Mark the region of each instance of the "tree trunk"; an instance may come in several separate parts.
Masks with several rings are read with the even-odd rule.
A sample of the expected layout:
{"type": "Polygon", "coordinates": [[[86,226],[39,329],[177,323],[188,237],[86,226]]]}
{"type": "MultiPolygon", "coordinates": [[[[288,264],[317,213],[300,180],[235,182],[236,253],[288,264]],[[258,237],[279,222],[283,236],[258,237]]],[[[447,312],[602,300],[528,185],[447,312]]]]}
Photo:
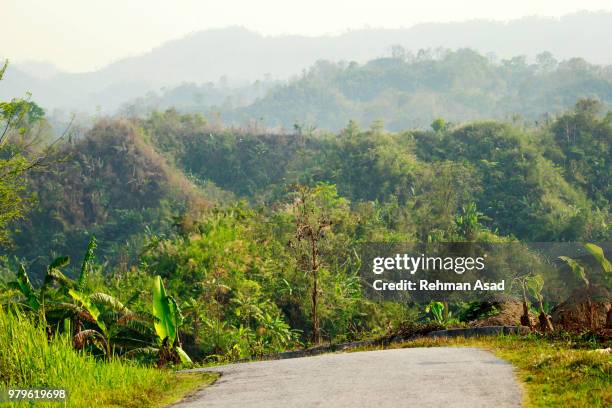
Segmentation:
{"type": "Polygon", "coordinates": [[[533,330],[533,326],[530,319],[529,314],[528,300],[527,298],[525,285],[524,281],[522,285],[523,293],[523,314],[520,319],[521,326],[525,326],[530,328],[530,330],[533,330]]]}
{"type": "Polygon", "coordinates": [[[319,344],[320,340],[319,328],[318,309],[318,290],[317,273],[313,270],[313,279],[312,302],[312,325],[313,323],[312,332],[312,342],[315,344],[319,344]]]}
{"type": "Polygon", "coordinates": [[[588,312],[588,316],[590,328],[592,331],[596,331],[597,329],[598,322],[597,321],[596,323],[594,306],[589,293],[587,299],[588,312]]]}
{"type": "Polygon", "coordinates": [[[311,298],[312,296],[312,341],[315,345],[320,343],[320,339],[319,328],[318,309],[318,269],[317,256],[316,241],[313,236],[311,242],[312,270],[313,284],[311,298]]]}
{"type": "Polygon", "coordinates": [[[539,300],[539,304],[540,310],[539,318],[540,330],[543,332],[554,332],[554,328],[550,319],[548,315],[545,313],[543,305],[541,300],[539,300]]]}
{"type": "Polygon", "coordinates": [[[444,322],[446,322],[447,324],[449,317],[449,303],[446,301],[443,302],[444,307],[443,314],[444,322]]]}

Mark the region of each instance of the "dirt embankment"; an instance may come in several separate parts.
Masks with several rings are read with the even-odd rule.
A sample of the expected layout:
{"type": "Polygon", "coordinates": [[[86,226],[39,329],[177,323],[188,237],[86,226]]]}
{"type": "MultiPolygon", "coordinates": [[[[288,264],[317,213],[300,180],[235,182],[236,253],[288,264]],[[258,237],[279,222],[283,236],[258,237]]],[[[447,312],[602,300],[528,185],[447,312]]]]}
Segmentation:
{"type": "Polygon", "coordinates": [[[556,328],[561,328],[568,331],[581,331],[587,329],[599,330],[612,329],[612,308],[610,292],[605,287],[593,285],[590,289],[582,288],[574,291],[565,301],[554,308],[551,314],[553,323],[556,328]]]}
{"type": "MultiPolygon", "coordinates": [[[[499,314],[481,319],[475,320],[468,323],[472,327],[501,326],[517,326],[521,325],[521,317],[523,314],[523,305],[521,301],[511,298],[505,298],[494,302],[494,306],[499,310],[499,314]]],[[[530,313],[530,319],[533,325],[535,325],[538,318],[530,313]]]]}

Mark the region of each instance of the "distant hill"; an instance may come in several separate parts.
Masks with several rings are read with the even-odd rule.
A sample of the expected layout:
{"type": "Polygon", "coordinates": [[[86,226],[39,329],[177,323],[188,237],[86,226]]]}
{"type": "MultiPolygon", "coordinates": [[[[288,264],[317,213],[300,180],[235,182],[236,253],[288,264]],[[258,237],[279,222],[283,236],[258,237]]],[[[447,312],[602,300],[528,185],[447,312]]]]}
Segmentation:
{"type": "Polygon", "coordinates": [[[271,85],[264,95],[249,104],[233,104],[229,102],[210,106],[194,101],[197,93],[208,94],[209,98],[199,97],[200,101],[211,101],[214,94],[197,86],[184,86],[170,90],[158,98],[137,99],[126,111],[131,114],[144,114],[173,107],[183,111],[200,112],[211,121],[251,128],[256,127],[292,131],[297,126],[307,130],[315,128],[336,131],[344,127],[351,119],[366,127],[380,120],[388,130],[396,131],[413,128],[428,128],[434,119],[441,118],[455,123],[486,119],[498,119],[515,122],[549,121],[551,117],[572,107],[577,100],[587,98],[599,100],[605,109],[612,107],[612,66],[591,65],[579,57],[559,62],[549,53],[539,54],[535,63],[528,63],[525,58],[517,57],[496,63],[469,48],[456,51],[437,50],[433,52],[422,52],[415,56],[400,53],[394,57],[378,58],[363,64],[320,61],[301,76],[285,83],[271,85]]]}
{"type": "Polygon", "coordinates": [[[42,79],[30,74],[40,72],[40,67],[33,71],[31,66],[21,70],[16,66],[11,67],[0,89],[0,97],[15,96],[30,91],[35,99],[49,110],[56,108],[94,112],[98,107],[103,111],[112,112],[127,101],[164,87],[174,87],[186,82],[200,84],[218,80],[223,76],[232,84],[266,78],[284,79],[300,73],[318,60],[363,62],[390,54],[392,46],[398,45],[416,54],[419,49],[443,47],[453,49],[468,47],[485,54],[494,53],[501,59],[523,54],[531,58],[543,51],[549,51],[560,60],[579,57],[596,64],[612,64],[612,12],[582,12],[557,19],[537,17],[530,17],[508,22],[477,21],[419,24],[407,29],[369,29],[351,31],[341,35],[312,37],[296,36],[263,36],[242,28],[231,28],[201,31],[164,44],[141,56],[123,59],[94,72],[75,74],[57,73],[42,79]]]}
{"type": "MultiPolygon", "coordinates": [[[[202,113],[212,124],[287,131],[293,131],[295,125],[307,129],[340,130],[352,119],[364,127],[380,120],[387,129],[394,131],[410,128],[428,128],[434,119],[441,118],[454,123],[483,119],[498,119],[514,121],[545,121],[571,107],[581,98],[598,99],[606,110],[612,108],[612,66],[593,65],[580,58],[558,61],[549,53],[539,53],[534,63],[520,56],[497,62],[470,49],[452,51],[439,49],[419,52],[416,56],[396,49],[392,57],[377,58],[364,63],[319,61],[302,74],[287,81],[257,81],[249,85],[234,87],[221,83],[187,83],[158,92],[147,92],[135,98],[129,98],[129,87],[112,94],[116,102],[121,104],[120,112],[128,116],[141,116],[175,107],[178,111],[202,113]]],[[[16,77],[23,83],[41,83],[41,81],[20,72],[16,77]]],[[[51,121],[60,130],[67,125],[51,111],[51,121]]],[[[61,95],[62,89],[47,88],[52,95],[61,95]]],[[[82,126],[94,122],[86,116],[82,126]]]]}

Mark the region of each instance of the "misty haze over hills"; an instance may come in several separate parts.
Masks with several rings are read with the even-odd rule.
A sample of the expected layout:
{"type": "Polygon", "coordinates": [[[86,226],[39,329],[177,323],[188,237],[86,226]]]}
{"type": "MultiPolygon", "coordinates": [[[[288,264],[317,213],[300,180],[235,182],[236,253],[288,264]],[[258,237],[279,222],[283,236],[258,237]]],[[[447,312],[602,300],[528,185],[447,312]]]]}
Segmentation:
{"type": "MultiPolygon", "coordinates": [[[[265,37],[242,28],[228,28],[202,31],[164,44],[141,56],[123,59],[94,72],[72,74],[55,72],[52,66],[32,64],[10,66],[0,87],[0,97],[6,98],[31,92],[34,100],[50,112],[54,110],[93,112],[98,108],[105,112],[114,112],[125,103],[152,92],[186,83],[201,84],[222,79],[231,85],[244,84],[262,79],[286,79],[299,74],[319,60],[365,62],[391,53],[391,46],[400,45],[412,53],[424,48],[471,48],[486,56],[494,53],[499,60],[523,54],[531,59],[543,51],[549,51],[559,60],[581,57],[594,64],[612,64],[612,12],[589,13],[584,12],[565,16],[560,19],[529,17],[508,22],[476,21],[420,24],[404,29],[369,29],[351,31],[341,35],[316,37],[290,36],[265,37]]],[[[248,93],[244,103],[263,95],[269,87],[264,86],[248,93]]],[[[217,102],[233,93],[229,88],[217,95],[217,102]]]]}

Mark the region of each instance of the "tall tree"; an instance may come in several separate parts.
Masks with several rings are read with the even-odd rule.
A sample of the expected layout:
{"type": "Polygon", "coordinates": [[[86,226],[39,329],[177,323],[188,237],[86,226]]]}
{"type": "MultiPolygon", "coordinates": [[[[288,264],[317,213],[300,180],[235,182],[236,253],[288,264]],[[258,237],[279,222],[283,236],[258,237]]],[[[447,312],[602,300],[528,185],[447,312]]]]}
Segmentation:
{"type": "MultiPolygon", "coordinates": [[[[9,239],[10,233],[9,225],[13,221],[22,217],[30,202],[28,195],[24,194],[26,189],[26,173],[30,170],[43,164],[46,156],[34,157],[30,155],[35,144],[39,141],[40,127],[36,127],[44,117],[44,111],[37,105],[27,99],[14,98],[10,101],[0,101],[0,244],[6,244],[9,239]]],[[[7,60],[0,69],[0,81],[2,80],[8,65],[7,60]]]]}
{"type": "Polygon", "coordinates": [[[321,252],[324,242],[332,233],[332,224],[338,222],[347,206],[347,201],[337,196],[335,185],[320,184],[314,187],[297,186],[292,207],[296,227],[295,238],[292,243],[298,257],[298,262],[311,279],[310,294],[312,328],[311,340],[315,345],[321,341],[319,307],[322,291],[319,280],[323,262],[321,252]]]}

